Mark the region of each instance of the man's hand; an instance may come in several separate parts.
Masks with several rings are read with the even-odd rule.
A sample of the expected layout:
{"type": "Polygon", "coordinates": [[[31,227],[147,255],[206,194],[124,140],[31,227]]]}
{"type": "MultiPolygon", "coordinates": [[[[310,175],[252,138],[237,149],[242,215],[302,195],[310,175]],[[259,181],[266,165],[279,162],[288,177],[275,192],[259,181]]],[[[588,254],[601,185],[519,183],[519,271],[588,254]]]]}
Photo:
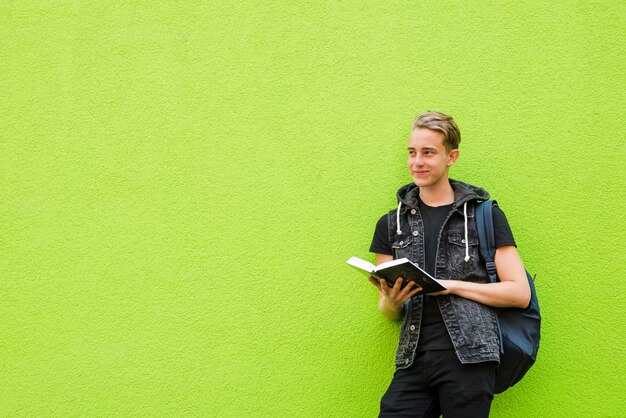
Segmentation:
{"type": "Polygon", "coordinates": [[[390,287],[385,280],[379,281],[372,277],[368,279],[374,286],[376,286],[380,293],[379,309],[383,315],[392,320],[398,319],[402,313],[403,304],[414,295],[422,291],[421,287],[416,285],[415,282],[411,281],[402,288],[403,277],[398,277],[395,282],[393,287],[390,287]]]}

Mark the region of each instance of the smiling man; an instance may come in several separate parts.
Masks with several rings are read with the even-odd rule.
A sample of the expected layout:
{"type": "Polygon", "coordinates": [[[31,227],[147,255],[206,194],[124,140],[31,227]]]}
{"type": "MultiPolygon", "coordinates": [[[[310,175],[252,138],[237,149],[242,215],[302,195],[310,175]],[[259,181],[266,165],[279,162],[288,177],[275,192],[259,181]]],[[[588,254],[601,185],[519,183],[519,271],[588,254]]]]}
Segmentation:
{"type": "Polygon", "coordinates": [[[405,256],[444,283],[448,290],[424,296],[412,281],[402,288],[400,277],[393,287],[370,278],[380,293],[379,311],[391,320],[402,319],[401,335],[396,355],[396,370],[388,390],[382,398],[380,416],[445,417],[488,417],[494,392],[495,371],[499,361],[499,338],[494,307],[526,307],[530,300],[530,290],[511,230],[504,214],[498,207],[494,207],[494,225],[497,247],[495,261],[499,282],[489,284],[484,262],[480,257],[474,212],[477,203],[489,199],[489,194],[483,189],[448,178],[448,170],[459,158],[460,132],[452,117],[438,112],[427,112],[416,116],[408,143],[408,169],[414,181],[397,191],[398,207],[381,217],[377,223],[370,251],[376,253],[376,264],[405,256]]]}

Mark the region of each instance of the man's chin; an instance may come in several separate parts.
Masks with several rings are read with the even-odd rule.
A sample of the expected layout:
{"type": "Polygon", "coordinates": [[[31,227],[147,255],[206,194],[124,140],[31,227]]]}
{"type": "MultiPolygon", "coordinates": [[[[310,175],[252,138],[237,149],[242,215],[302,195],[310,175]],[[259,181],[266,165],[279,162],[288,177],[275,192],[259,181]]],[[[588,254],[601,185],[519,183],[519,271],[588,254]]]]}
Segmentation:
{"type": "Polygon", "coordinates": [[[426,187],[430,185],[430,182],[426,179],[413,177],[413,182],[419,187],[426,187]]]}

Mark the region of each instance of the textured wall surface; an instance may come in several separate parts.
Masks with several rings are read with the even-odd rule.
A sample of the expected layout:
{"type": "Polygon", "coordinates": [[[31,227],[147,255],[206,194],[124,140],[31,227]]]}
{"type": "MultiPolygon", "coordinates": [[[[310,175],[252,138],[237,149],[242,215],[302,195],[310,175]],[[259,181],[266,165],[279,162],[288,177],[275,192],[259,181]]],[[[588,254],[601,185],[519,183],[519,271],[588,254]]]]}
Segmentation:
{"type": "Polygon", "coordinates": [[[526,266],[535,274],[544,317],[540,359],[523,382],[495,399],[492,417],[625,416],[624,205],[624,94],[626,1],[309,2],[1,1],[0,9],[0,416],[277,416],[348,417],[373,416],[391,376],[399,326],[377,314],[375,289],[343,263],[352,255],[366,257],[376,219],[395,205],[394,190],[410,180],[405,168],[405,144],[414,114],[432,108],[453,114],[462,129],[461,157],[450,176],[485,187],[500,202],[510,221],[526,266]]]}

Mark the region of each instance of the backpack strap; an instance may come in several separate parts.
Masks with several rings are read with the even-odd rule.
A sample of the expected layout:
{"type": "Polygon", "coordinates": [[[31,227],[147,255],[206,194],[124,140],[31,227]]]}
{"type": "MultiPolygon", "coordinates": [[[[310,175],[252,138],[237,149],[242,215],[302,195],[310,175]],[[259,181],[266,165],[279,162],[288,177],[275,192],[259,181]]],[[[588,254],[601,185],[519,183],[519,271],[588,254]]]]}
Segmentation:
{"type": "MultiPolygon", "coordinates": [[[[497,205],[497,202],[493,200],[488,200],[477,205],[475,213],[476,224],[479,240],[480,253],[484,260],[489,278],[489,283],[494,283],[498,280],[496,272],[495,259],[496,248],[495,241],[495,233],[493,221],[493,207],[497,205]]],[[[502,331],[498,315],[496,319],[500,343],[500,352],[504,354],[504,347],[502,331]]]]}
{"type": "Polygon", "coordinates": [[[487,272],[489,276],[489,281],[494,284],[497,280],[495,261],[496,246],[495,243],[495,234],[493,220],[493,207],[497,205],[497,202],[493,200],[487,200],[477,205],[475,215],[476,213],[476,220],[477,230],[479,238],[480,252],[486,264],[487,272]]]}

